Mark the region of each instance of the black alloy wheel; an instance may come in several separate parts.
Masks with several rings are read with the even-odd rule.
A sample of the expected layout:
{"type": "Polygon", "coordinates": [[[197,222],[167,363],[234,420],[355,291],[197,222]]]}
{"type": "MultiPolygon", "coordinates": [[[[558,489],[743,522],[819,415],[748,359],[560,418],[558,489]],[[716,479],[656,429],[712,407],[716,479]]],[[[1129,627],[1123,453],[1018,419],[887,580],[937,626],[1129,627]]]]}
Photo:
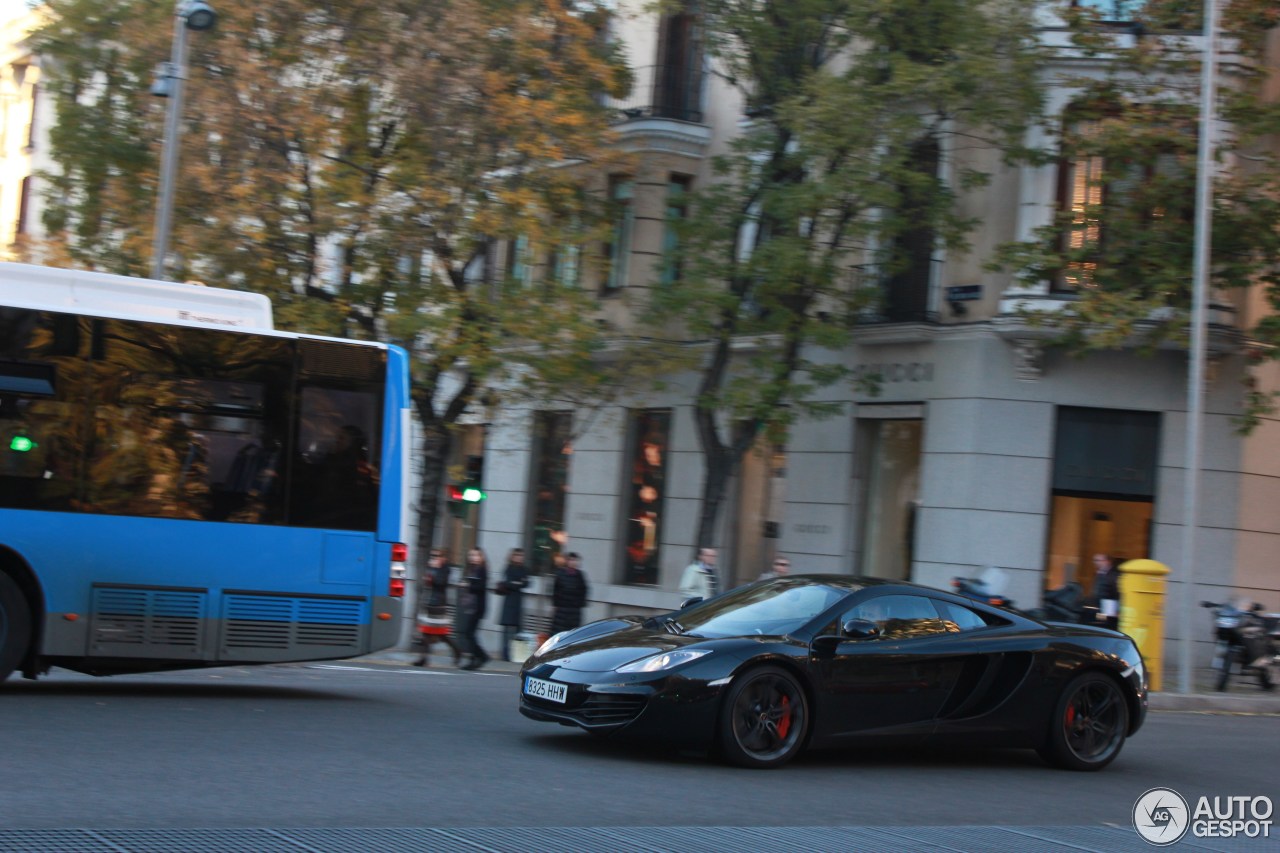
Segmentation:
{"type": "Polygon", "coordinates": [[[0,569],[0,682],[4,681],[22,661],[26,654],[30,638],[31,616],[25,597],[19,587],[7,573],[0,569]]]}
{"type": "Polygon", "coordinates": [[[729,761],[740,766],[756,768],[779,768],[798,754],[803,747],[810,722],[808,701],[803,688],[792,674],[779,667],[767,666],[749,670],[734,680],[727,693],[721,712],[719,739],[723,756],[729,761]]]}
{"type": "Polygon", "coordinates": [[[1100,672],[1092,672],[1079,675],[1069,683],[1058,701],[1046,744],[1039,752],[1050,763],[1067,769],[1087,771],[1101,770],[1117,757],[1123,745],[1128,731],[1129,709],[1120,687],[1114,679],[1100,672]]]}

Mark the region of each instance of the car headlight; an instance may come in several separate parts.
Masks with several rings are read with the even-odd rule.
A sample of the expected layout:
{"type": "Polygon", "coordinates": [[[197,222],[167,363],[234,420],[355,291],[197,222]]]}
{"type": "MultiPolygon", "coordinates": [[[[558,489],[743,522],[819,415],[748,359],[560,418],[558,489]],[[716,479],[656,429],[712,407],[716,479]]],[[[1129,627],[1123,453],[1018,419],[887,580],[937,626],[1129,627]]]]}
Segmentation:
{"type": "Polygon", "coordinates": [[[571,631],[562,631],[550,637],[538,647],[534,654],[535,657],[550,651],[560,645],[563,640],[571,631]]]}
{"type": "Polygon", "coordinates": [[[710,653],[708,649],[687,649],[659,653],[618,667],[616,671],[620,673],[633,673],[662,671],[697,659],[710,653]]]}

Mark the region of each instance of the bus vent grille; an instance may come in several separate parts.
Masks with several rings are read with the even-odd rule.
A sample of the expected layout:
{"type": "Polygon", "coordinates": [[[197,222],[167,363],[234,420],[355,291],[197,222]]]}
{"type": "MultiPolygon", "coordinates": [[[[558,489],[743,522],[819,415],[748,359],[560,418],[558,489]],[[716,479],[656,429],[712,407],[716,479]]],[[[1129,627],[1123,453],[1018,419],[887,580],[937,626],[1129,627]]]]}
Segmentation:
{"type": "Polygon", "coordinates": [[[165,589],[94,587],[90,630],[91,655],[170,658],[185,658],[198,657],[201,646],[205,594],[201,591],[188,591],[165,589]]]}
{"type": "Polygon", "coordinates": [[[246,661],[350,656],[363,651],[367,606],[366,601],[229,594],[225,597],[221,659],[246,661]]]}

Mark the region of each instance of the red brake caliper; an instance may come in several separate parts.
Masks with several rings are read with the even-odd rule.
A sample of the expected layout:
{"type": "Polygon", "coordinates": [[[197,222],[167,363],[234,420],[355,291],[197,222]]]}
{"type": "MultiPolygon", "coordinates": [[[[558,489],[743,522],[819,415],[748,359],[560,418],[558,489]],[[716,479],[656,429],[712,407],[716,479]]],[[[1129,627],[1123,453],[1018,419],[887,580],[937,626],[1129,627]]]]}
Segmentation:
{"type": "Polygon", "coordinates": [[[1069,728],[1073,725],[1076,714],[1076,710],[1074,704],[1068,706],[1066,717],[1066,723],[1069,728]]]}
{"type": "Polygon", "coordinates": [[[778,735],[780,739],[786,739],[791,723],[791,714],[789,706],[789,698],[783,695],[781,703],[783,713],[778,723],[777,728],[778,735]]]}

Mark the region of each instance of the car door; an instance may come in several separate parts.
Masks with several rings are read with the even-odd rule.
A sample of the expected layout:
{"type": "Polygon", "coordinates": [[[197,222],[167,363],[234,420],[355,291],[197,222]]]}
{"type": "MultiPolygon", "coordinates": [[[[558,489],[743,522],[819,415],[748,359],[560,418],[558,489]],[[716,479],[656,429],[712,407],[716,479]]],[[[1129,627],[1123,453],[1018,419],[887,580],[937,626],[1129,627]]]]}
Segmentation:
{"type": "Polygon", "coordinates": [[[959,671],[959,662],[947,653],[948,640],[955,635],[927,596],[893,593],[868,597],[841,615],[836,630],[850,620],[864,620],[875,624],[879,635],[865,638],[840,637],[833,650],[815,650],[814,661],[826,698],[823,728],[828,735],[837,737],[881,730],[898,729],[929,729],[946,699],[959,671]]]}

